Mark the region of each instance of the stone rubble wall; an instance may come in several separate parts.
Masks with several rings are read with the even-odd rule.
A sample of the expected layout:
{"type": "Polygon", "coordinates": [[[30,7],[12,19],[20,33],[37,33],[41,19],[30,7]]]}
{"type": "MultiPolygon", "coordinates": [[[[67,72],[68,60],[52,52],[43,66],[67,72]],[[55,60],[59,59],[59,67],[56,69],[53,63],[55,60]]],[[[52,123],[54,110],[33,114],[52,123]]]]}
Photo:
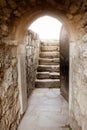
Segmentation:
{"type": "Polygon", "coordinates": [[[17,64],[17,47],[15,46],[5,45],[4,43],[0,45],[0,130],[16,130],[17,127],[19,123],[20,117],[20,107],[19,98],[18,81],[17,64]]]}
{"type": "Polygon", "coordinates": [[[26,43],[25,42],[26,46],[26,67],[27,77],[26,75],[27,79],[27,88],[28,98],[30,94],[35,87],[35,83],[37,68],[38,64],[39,52],[39,47],[40,41],[39,36],[35,33],[29,30],[27,33],[26,38],[25,37],[26,43]]]}
{"type": "MultiPolygon", "coordinates": [[[[18,47],[14,45],[7,45],[3,43],[4,44],[0,44],[0,130],[16,130],[19,124],[20,120],[22,116],[20,110],[20,104],[19,95],[20,91],[18,85],[18,64],[17,49],[18,47]]],[[[30,94],[35,87],[35,83],[36,73],[38,63],[39,45],[40,41],[38,35],[30,31],[29,30],[25,38],[26,48],[26,68],[27,86],[27,92],[28,98],[30,94]]]]}

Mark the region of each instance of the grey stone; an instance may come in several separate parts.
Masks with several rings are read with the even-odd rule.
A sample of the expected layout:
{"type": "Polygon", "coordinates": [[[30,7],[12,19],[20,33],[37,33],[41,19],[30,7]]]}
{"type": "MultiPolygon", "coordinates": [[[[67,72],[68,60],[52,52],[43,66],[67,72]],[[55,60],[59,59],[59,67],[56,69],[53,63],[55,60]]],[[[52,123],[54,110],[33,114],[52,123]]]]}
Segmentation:
{"type": "Polygon", "coordinates": [[[87,34],[85,34],[82,39],[83,39],[84,42],[87,42],[87,34]]]}

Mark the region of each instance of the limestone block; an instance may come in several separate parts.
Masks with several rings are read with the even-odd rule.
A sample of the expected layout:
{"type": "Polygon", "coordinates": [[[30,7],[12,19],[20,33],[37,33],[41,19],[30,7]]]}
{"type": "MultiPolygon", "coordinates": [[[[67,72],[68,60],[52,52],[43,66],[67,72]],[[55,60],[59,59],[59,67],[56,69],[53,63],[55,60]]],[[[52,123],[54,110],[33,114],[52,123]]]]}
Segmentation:
{"type": "Polygon", "coordinates": [[[87,23],[87,12],[85,12],[83,18],[83,25],[86,25],[87,23]]]}
{"type": "Polygon", "coordinates": [[[74,18],[73,17],[73,15],[71,14],[67,14],[67,17],[70,19],[74,18]]]}
{"type": "Polygon", "coordinates": [[[2,7],[6,6],[6,1],[4,0],[0,0],[0,6],[2,7]]]}
{"type": "Polygon", "coordinates": [[[71,14],[75,14],[77,11],[79,7],[75,4],[73,4],[70,6],[70,10],[71,14]]]}
{"type": "Polygon", "coordinates": [[[13,58],[12,61],[12,66],[14,67],[17,63],[17,59],[15,58],[13,58]]]}
{"type": "Polygon", "coordinates": [[[3,32],[1,33],[6,36],[8,33],[8,26],[6,24],[2,24],[1,28],[3,32]]]}
{"type": "Polygon", "coordinates": [[[17,6],[15,2],[16,1],[10,0],[8,2],[10,6],[14,9],[16,9],[17,6]]]}
{"type": "Polygon", "coordinates": [[[7,69],[4,76],[4,83],[3,81],[2,86],[6,88],[7,89],[13,84],[12,73],[12,67],[11,67],[7,69]]]}
{"type": "Polygon", "coordinates": [[[37,34],[31,31],[28,31],[28,33],[26,37],[28,39],[29,43],[30,44],[26,44],[26,64],[27,78],[27,85],[28,87],[27,89],[28,97],[34,88],[35,86],[36,71],[38,63],[39,50],[39,46],[40,42],[39,38],[37,34]]]}
{"type": "Polygon", "coordinates": [[[84,42],[87,42],[87,34],[85,34],[82,39],[83,39],[84,42]]]}
{"type": "Polygon", "coordinates": [[[83,38],[84,43],[80,46],[80,52],[81,50],[80,56],[81,54],[80,58],[82,55],[82,58],[87,58],[87,48],[86,50],[87,46],[87,42],[86,44],[87,39],[87,35],[86,34],[83,38]]]}

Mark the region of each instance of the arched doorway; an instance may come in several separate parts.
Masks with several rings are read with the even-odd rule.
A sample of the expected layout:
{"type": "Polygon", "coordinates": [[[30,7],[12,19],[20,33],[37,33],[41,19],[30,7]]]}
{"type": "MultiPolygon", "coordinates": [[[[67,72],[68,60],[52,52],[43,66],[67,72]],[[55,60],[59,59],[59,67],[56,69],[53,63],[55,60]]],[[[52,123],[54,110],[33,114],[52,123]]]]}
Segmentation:
{"type": "MultiPolygon", "coordinates": [[[[52,12],[51,12],[50,8],[49,11],[45,10],[40,12],[37,11],[37,14],[36,11],[34,15],[33,13],[29,18],[27,14],[26,17],[27,17],[25,22],[24,20],[22,24],[22,20],[21,19],[21,24],[20,25],[17,29],[16,32],[17,30],[15,37],[16,35],[16,37],[18,40],[20,44],[22,40],[23,42],[23,37],[25,33],[28,26],[29,26],[29,22],[30,24],[34,19],[35,18],[36,18],[45,14],[55,17],[60,19],[61,23],[62,21],[65,27],[66,26],[68,28],[70,36],[70,41],[74,43],[75,43],[74,40],[76,40],[77,35],[74,34],[78,34],[76,33],[78,32],[74,33],[74,28],[72,23],[73,21],[71,23],[71,20],[70,22],[68,18],[63,15],[61,15],[60,11],[57,15],[56,11],[52,12]]],[[[70,93],[69,98],[70,100],[68,101],[72,102],[72,96],[70,93]]],[[[69,71],[72,76],[71,70],[71,66],[69,71]]],[[[71,94],[72,92],[71,91],[73,90],[70,89],[71,94]]],[[[71,83],[69,84],[72,85],[71,83]]],[[[70,108],[71,110],[71,105],[70,108]]],[[[69,80],[71,81],[71,79],[69,80]]],[[[77,125],[76,127],[78,127],[77,125]]]]}
{"type": "MultiPolygon", "coordinates": [[[[44,16],[44,14],[48,14],[49,16],[49,13],[51,17],[52,16],[57,19],[61,21],[63,21],[63,24],[68,26],[68,31],[69,29],[71,32],[72,34],[71,28],[72,28],[71,26],[70,30],[69,27],[66,19],[64,16],[65,22],[65,24],[64,21],[61,19],[63,18],[61,18],[57,15],[55,15],[56,13],[57,12],[53,13],[51,11],[47,11],[45,10],[40,12],[38,13],[37,11],[37,15],[35,11],[35,14],[32,14],[32,18],[30,15],[31,18],[30,19],[27,15],[29,14],[25,15],[25,16],[27,20],[25,21],[23,18],[23,22],[21,19],[21,23],[18,27],[15,34],[15,37],[18,41],[20,44],[22,42],[23,44],[23,40],[25,36],[27,29],[29,25],[30,23],[31,25],[31,21],[32,22],[37,18],[41,16],[44,16]],[[34,15],[35,15],[35,16],[34,17],[34,15]],[[58,16],[58,17],[57,18],[57,16],[58,16]],[[67,23],[67,24],[66,25],[66,23],[67,23]]],[[[69,34],[70,34],[70,33],[69,32],[69,34]]],[[[23,84],[23,83],[22,82],[22,84],[23,84]]]]}
{"type": "MultiPolygon", "coordinates": [[[[19,127],[19,129],[23,130],[26,124],[26,129],[33,129],[35,126],[37,130],[38,129],[44,129],[51,128],[51,126],[54,130],[54,126],[57,129],[59,129],[63,127],[66,129],[66,128],[70,128],[69,127],[67,123],[68,123],[68,113],[69,113],[68,109],[68,105],[60,94],[60,89],[58,89],[59,87],[59,82],[57,81],[59,77],[55,77],[56,76],[61,72],[58,71],[60,70],[56,68],[59,64],[59,60],[57,64],[57,62],[52,62],[48,63],[44,61],[42,64],[40,60],[39,67],[37,70],[38,74],[36,75],[37,79],[36,78],[36,83],[35,87],[37,88],[38,87],[40,89],[35,89],[32,94],[30,98],[31,99],[32,99],[29,103],[28,109],[19,127]],[[36,109],[32,110],[32,113],[35,113],[36,116],[33,115],[33,118],[29,110],[33,101],[36,97],[36,101],[32,106],[33,107],[36,109]],[[50,78],[48,75],[48,73],[53,76],[54,78],[50,78]],[[35,122],[35,123],[30,119],[34,118],[35,122]],[[27,120],[26,120],[26,116],[28,112],[29,116],[27,116],[27,120]],[[63,115],[66,118],[62,118],[63,115]],[[55,121],[53,121],[52,117],[53,117],[55,121]],[[56,117],[56,112],[58,112],[57,115],[56,117]],[[26,121],[26,122],[24,126],[25,119],[26,121]],[[45,68],[40,68],[44,66],[45,68]],[[39,104],[36,103],[39,102],[41,103],[39,104]],[[50,66],[47,69],[46,67],[50,66]],[[37,108],[36,106],[35,104],[38,104],[37,105],[37,108]],[[41,110],[40,107],[43,107],[41,110]],[[47,122],[46,124],[43,122],[47,122]],[[47,65],[44,65],[45,63],[47,65]],[[64,109],[63,107],[64,104],[64,109]],[[45,111],[43,110],[46,109],[45,111]],[[40,123],[37,122],[39,121],[40,123]],[[27,124],[28,121],[28,126],[27,124]],[[44,74],[45,72],[45,76],[44,74]],[[52,114],[51,112],[52,110],[52,114]],[[40,111],[40,115],[39,113],[40,111]],[[38,118],[37,116],[38,114],[38,118]],[[36,119],[37,117],[37,121],[36,119]],[[55,69],[54,67],[55,66],[55,69]],[[38,95],[40,96],[37,96],[38,95]],[[60,112],[61,111],[63,112],[60,112]]],[[[59,42],[56,37],[56,39],[50,39],[53,37],[50,37],[47,42],[46,40],[45,42],[40,39],[42,45],[40,45],[40,55],[39,55],[42,59],[46,58],[46,60],[50,60],[54,61],[55,58],[59,58],[59,55],[54,55],[55,52],[57,54],[59,51],[62,52],[59,50],[60,46],[59,42]],[[45,53],[45,55],[41,55],[41,54],[45,53]],[[47,53],[49,54],[51,55],[47,55],[47,53]],[[51,48],[51,52],[50,50],[51,48]],[[51,54],[52,52],[52,56],[51,54]]],[[[28,76],[27,74],[28,90],[28,94],[30,90],[30,77],[33,77],[31,73],[36,73],[33,71],[32,65],[33,67],[33,63],[30,67],[32,68],[31,72],[30,70],[28,73],[28,65],[30,64],[30,59],[29,55],[27,58],[27,61],[29,61],[27,64],[28,64],[26,68],[27,68],[28,76]]],[[[30,50],[30,48],[34,49],[33,48],[33,44],[35,43],[28,39],[27,48],[29,47],[31,47],[28,49],[27,50],[27,54],[30,50]]],[[[30,35],[29,35],[28,37],[34,37],[30,35]]],[[[50,33],[50,32],[51,31],[47,32],[50,33]]],[[[34,45],[37,46],[37,45],[38,44],[34,45]]],[[[46,27],[46,24],[45,25],[46,27]]],[[[35,40],[35,37],[34,38],[35,40]]],[[[61,88],[61,85],[60,86],[61,88]]]]}

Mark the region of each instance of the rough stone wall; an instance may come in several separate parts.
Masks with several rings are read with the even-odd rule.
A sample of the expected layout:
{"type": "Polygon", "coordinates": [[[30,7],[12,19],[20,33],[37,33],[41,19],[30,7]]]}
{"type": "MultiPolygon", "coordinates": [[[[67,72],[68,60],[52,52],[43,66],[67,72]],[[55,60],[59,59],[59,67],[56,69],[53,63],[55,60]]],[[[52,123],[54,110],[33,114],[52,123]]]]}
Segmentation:
{"type": "Polygon", "coordinates": [[[86,102],[87,98],[87,35],[85,35],[82,37],[82,41],[79,40],[75,43],[73,42],[70,47],[70,51],[71,53],[70,57],[71,61],[70,66],[71,70],[70,68],[71,75],[70,82],[70,94],[71,92],[70,98],[70,102],[71,100],[69,107],[70,105],[70,119],[71,125],[73,128],[73,130],[75,129],[76,130],[86,130],[87,128],[87,100],[86,102]],[[77,125],[78,123],[78,127],[77,125]]]}
{"type": "Polygon", "coordinates": [[[60,34],[60,70],[61,76],[60,74],[61,82],[61,92],[64,97],[68,100],[69,100],[69,34],[64,26],[62,26],[60,34]]]}
{"type": "Polygon", "coordinates": [[[39,38],[37,34],[29,30],[27,33],[25,40],[26,40],[26,65],[27,77],[26,75],[27,79],[27,88],[28,98],[30,94],[35,87],[35,83],[37,68],[38,64],[39,50],[39,46],[40,42],[39,38]]]}
{"type": "Polygon", "coordinates": [[[16,54],[17,48],[16,46],[6,45],[3,43],[4,44],[0,44],[0,130],[16,130],[18,124],[20,119],[20,111],[19,98],[18,81],[17,64],[17,58],[16,54]]]}

